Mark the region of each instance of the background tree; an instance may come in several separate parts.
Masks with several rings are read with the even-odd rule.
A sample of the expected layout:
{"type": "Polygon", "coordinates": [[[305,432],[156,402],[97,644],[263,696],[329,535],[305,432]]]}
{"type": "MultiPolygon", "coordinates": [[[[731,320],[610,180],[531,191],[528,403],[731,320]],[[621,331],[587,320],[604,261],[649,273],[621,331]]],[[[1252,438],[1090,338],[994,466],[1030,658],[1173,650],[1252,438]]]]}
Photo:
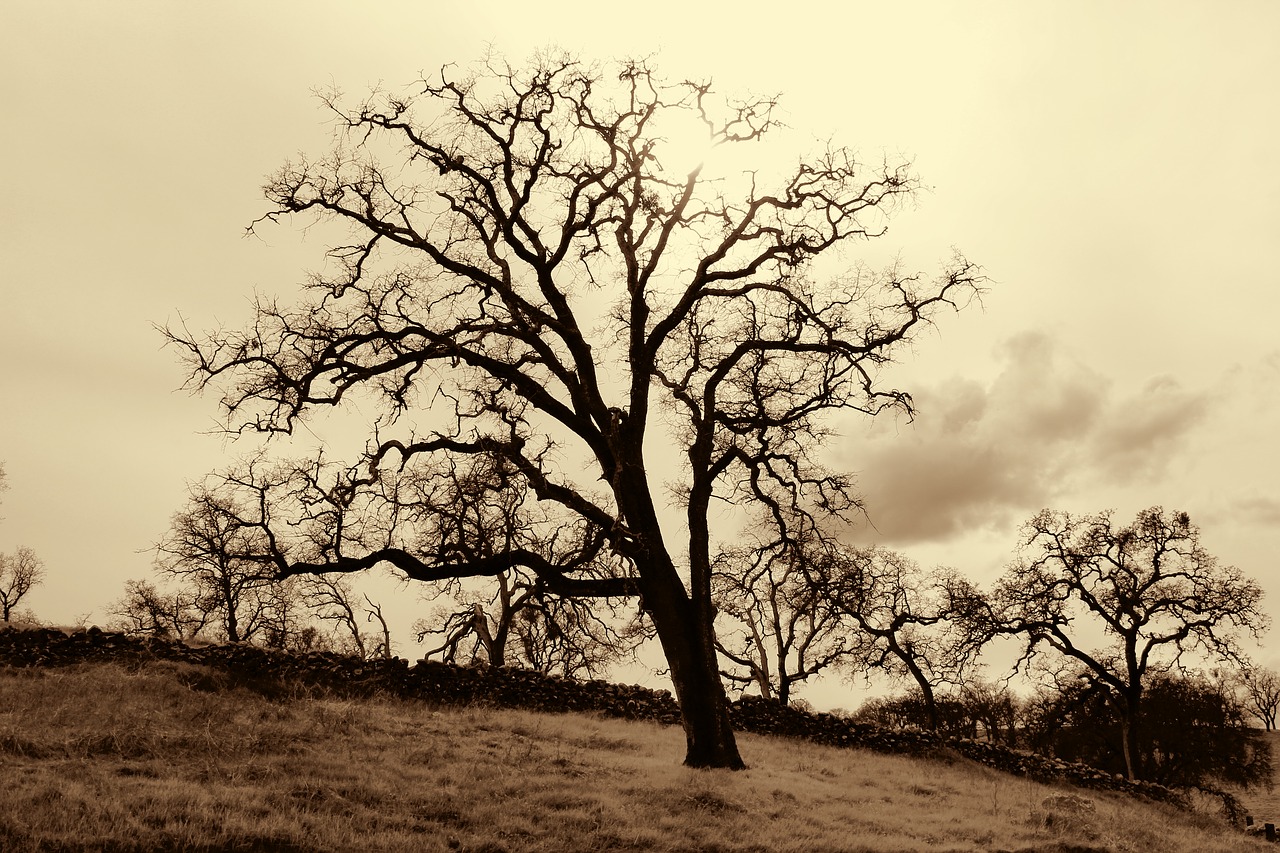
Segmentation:
{"type": "Polygon", "coordinates": [[[811,263],[839,246],[883,233],[887,214],[919,185],[905,163],[863,163],[848,149],[825,149],[773,178],[762,170],[703,178],[704,166],[687,157],[692,145],[726,148],[759,142],[776,129],[775,98],[717,99],[706,82],[665,83],[641,60],[606,69],[543,53],[524,71],[491,58],[469,72],[420,81],[406,94],[377,94],[348,108],[326,98],[339,130],[332,153],[287,164],[267,183],[267,219],[337,222],[350,234],[295,308],[262,301],[247,332],[167,333],[186,354],[194,387],[221,386],[230,431],[290,432],[314,410],[354,399],[378,412],[364,456],[313,491],[329,499],[308,505],[287,476],[268,484],[231,477],[267,501],[262,538],[282,575],[363,570],[384,563],[417,580],[492,576],[519,566],[538,575],[551,595],[638,597],[661,642],[681,709],[690,765],[740,767],[715,650],[710,502],[752,503],[765,483],[815,496],[832,513],[852,506],[848,478],[824,471],[811,456],[826,436],[824,414],[910,405],[906,393],[879,388],[876,371],[937,311],[971,298],[980,281],[972,265],[957,257],[931,282],[898,270],[838,272],[811,263]],[[440,549],[388,502],[383,477],[438,473],[477,455],[500,459],[508,484],[520,480],[573,535],[574,546],[550,555],[518,547],[486,558],[440,549]],[[328,516],[338,504],[348,524],[324,538],[311,512],[328,516]],[[603,578],[585,571],[606,556],[617,571],[603,578]],[[667,494],[677,494],[684,521],[665,516],[667,494]],[[267,516],[296,525],[267,526],[267,516]]]}
{"type": "Polygon", "coordinates": [[[979,735],[979,724],[959,698],[951,695],[934,695],[932,704],[926,705],[925,699],[919,688],[913,686],[905,694],[871,698],[859,707],[853,718],[855,722],[873,725],[883,728],[901,731],[914,730],[931,730],[944,736],[976,739],[979,735]]]}
{"type": "MultiPolygon", "coordinates": [[[[856,648],[838,610],[829,606],[808,567],[803,541],[813,532],[789,535],[784,528],[770,541],[760,541],[757,531],[775,528],[766,521],[743,533],[746,544],[720,551],[713,565],[712,584],[713,598],[721,617],[717,627],[717,648],[727,665],[721,672],[732,683],[744,689],[754,685],[763,697],[790,705],[796,686],[852,654],[856,648]]],[[[792,526],[804,531],[805,521],[792,517],[792,526]]]]}
{"type": "Polygon", "coordinates": [[[228,642],[259,640],[274,612],[284,602],[274,591],[270,564],[264,564],[263,554],[270,552],[261,529],[244,524],[237,508],[227,495],[203,486],[192,490],[187,507],[173,517],[169,531],[154,547],[158,571],[181,586],[184,597],[218,627],[228,642]]]}
{"type": "Polygon", "coordinates": [[[593,607],[575,598],[541,595],[534,598],[533,605],[522,610],[518,618],[515,632],[522,660],[531,668],[541,672],[572,677],[600,678],[608,667],[634,655],[640,642],[654,635],[641,614],[636,613],[630,621],[624,621],[613,607],[593,607]]]}
{"type": "Polygon", "coordinates": [[[330,641],[314,622],[304,600],[301,578],[288,577],[276,580],[257,589],[254,594],[260,606],[256,616],[261,630],[256,639],[267,648],[292,652],[333,651],[330,641]]]}
{"type": "MultiPolygon", "coordinates": [[[[423,654],[423,660],[437,659],[447,664],[465,665],[505,666],[508,643],[495,644],[494,634],[506,629],[506,636],[510,636],[510,626],[516,615],[506,605],[501,592],[507,585],[505,577],[496,585],[500,593],[496,603],[500,608],[496,620],[487,613],[485,601],[475,600],[459,604],[451,609],[448,605],[434,608],[430,616],[415,621],[413,628],[418,643],[422,644],[432,637],[440,642],[423,654]]],[[[436,600],[435,596],[447,596],[451,594],[448,586],[443,586],[425,598],[429,601],[436,600]]]]}
{"type": "Polygon", "coordinates": [[[1249,665],[1245,665],[1237,671],[1236,680],[1242,695],[1242,704],[1246,711],[1262,723],[1266,731],[1272,731],[1276,729],[1277,714],[1280,710],[1280,675],[1272,669],[1249,665]]]}
{"type": "MultiPolygon", "coordinates": [[[[1172,786],[1192,786],[1221,783],[1249,786],[1272,783],[1270,743],[1248,724],[1243,706],[1222,683],[1165,672],[1152,674],[1145,687],[1141,713],[1142,725],[1134,730],[1132,751],[1143,756],[1144,779],[1172,786]]],[[[1113,773],[1125,773],[1128,765],[1121,721],[1124,705],[1114,699],[1114,688],[1084,669],[1073,678],[1038,696],[1027,719],[1026,742],[1034,750],[1067,760],[1080,761],[1113,773]]]]}
{"type": "Polygon", "coordinates": [[[11,554],[0,553],[0,618],[6,623],[10,622],[21,600],[37,585],[42,581],[45,575],[43,562],[31,548],[20,547],[11,554]]]}
{"type": "Polygon", "coordinates": [[[546,594],[539,579],[530,573],[517,570],[501,574],[485,587],[452,583],[441,586],[433,600],[452,599],[454,606],[437,607],[431,618],[414,623],[420,644],[433,636],[439,643],[424,654],[424,658],[459,664],[481,663],[492,666],[515,666],[568,677],[601,677],[611,665],[634,653],[639,643],[650,634],[637,619],[628,625],[612,607],[588,605],[579,600],[546,594]]]}
{"type": "MultiPolygon", "coordinates": [[[[20,547],[11,554],[0,553],[0,620],[9,624],[17,614],[17,608],[21,600],[37,585],[44,579],[45,573],[43,562],[31,548],[20,547]]],[[[8,489],[7,475],[2,462],[0,465],[0,495],[8,489]]]]}
{"type": "Polygon", "coordinates": [[[957,698],[967,718],[973,721],[975,732],[989,741],[1015,745],[1018,741],[1024,703],[1005,685],[974,678],[967,679],[960,689],[957,698]]]}
{"type": "Polygon", "coordinates": [[[315,619],[332,624],[335,637],[336,650],[366,659],[391,657],[390,631],[380,606],[364,595],[362,604],[355,591],[344,578],[325,575],[314,575],[303,579],[299,586],[299,594],[303,604],[315,619]],[[371,636],[364,625],[369,625],[375,630],[371,636]]]}
{"type": "Polygon", "coordinates": [[[968,681],[959,689],[935,696],[932,707],[928,706],[918,686],[913,686],[905,694],[873,697],[862,704],[852,717],[854,721],[897,730],[933,730],[948,736],[978,739],[1014,746],[1020,744],[1024,715],[1023,704],[1007,687],[977,680],[968,681]]]}
{"type": "Polygon", "coordinates": [[[847,617],[859,633],[860,651],[852,660],[863,672],[881,671],[897,679],[907,679],[918,689],[928,728],[937,729],[940,723],[936,690],[943,685],[962,687],[984,639],[974,628],[974,615],[985,612],[985,603],[971,583],[948,569],[922,570],[918,564],[898,553],[878,547],[851,550],[829,547],[814,557],[824,594],[831,608],[847,617]]]}
{"type": "Polygon", "coordinates": [[[200,592],[196,589],[186,588],[169,593],[160,591],[154,584],[143,580],[128,580],[125,585],[125,593],[108,611],[114,619],[112,627],[125,633],[188,640],[196,638],[206,626],[211,615],[202,605],[200,592]]]}
{"type": "Polygon", "coordinates": [[[16,613],[18,605],[27,594],[45,578],[44,563],[31,548],[20,547],[11,554],[0,553],[0,619],[8,624],[16,613]]]}
{"type": "MultiPolygon", "coordinates": [[[[472,578],[449,578],[436,583],[425,598],[443,605],[415,626],[420,642],[432,635],[441,641],[424,656],[451,662],[481,662],[493,666],[515,665],[569,676],[598,674],[633,648],[641,635],[624,636],[616,612],[616,600],[605,598],[588,604],[551,593],[539,572],[517,564],[483,582],[472,578]]],[[[618,574],[619,566],[540,506],[524,480],[501,457],[479,455],[423,480],[402,479],[395,490],[399,515],[412,518],[425,543],[456,561],[484,562],[518,550],[538,554],[554,565],[581,555],[580,576],[603,578],[618,574]]]]}
{"type": "Polygon", "coordinates": [[[1199,531],[1185,514],[1155,507],[1141,511],[1131,525],[1115,527],[1110,512],[1081,517],[1045,510],[1024,525],[1023,557],[1012,565],[996,587],[993,597],[997,631],[1020,634],[1026,642],[1020,665],[1047,649],[1084,668],[1108,702],[1115,703],[1125,771],[1130,779],[1143,778],[1143,756],[1137,748],[1148,741],[1139,736],[1145,685],[1151,676],[1169,671],[1192,652],[1242,665],[1245,659],[1236,635],[1259,635],[1268,622],[1260,608],[1261,588],[1235,568],[1221,565],[1199,545],[1199,531]]]}

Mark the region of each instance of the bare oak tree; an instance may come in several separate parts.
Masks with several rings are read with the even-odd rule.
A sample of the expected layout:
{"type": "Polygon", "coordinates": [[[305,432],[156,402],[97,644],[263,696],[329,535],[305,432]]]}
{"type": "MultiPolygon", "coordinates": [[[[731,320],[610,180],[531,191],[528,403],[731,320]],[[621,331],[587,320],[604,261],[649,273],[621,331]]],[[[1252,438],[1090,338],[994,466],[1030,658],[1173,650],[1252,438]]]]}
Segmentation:
{"type": "MultiPolygon", "coordinates": [[[[33,550],[27,547],[19,547],[11,554],[0,553],[0,620],[8,624],[14,615],[21,600],[37,585],[45,578],[44,563],[33,550]]],[[[7,474],[2,463],[0,463],[0,494],[8,489],[7,474]]]]}
{"type": "Polygon", "coordinates": [[[986,637],[977,628],[977,619],[988,611],[986,602],[969,581],[944,567],[927,571],[903,555],[882,547],[855,549],[831,549],[815,558],[832,608],[844,615],[861,635],[861,651],[852,661],[865,672],[881,671],[896,679],[909,680],[920,692],[927,724],[933,729],[939,728],[937,689],[943,686],[962,687],[986,637]]]}
{"type": "MultiPolygon", "coordinates": [[[[482,662],[496,667],[511,664],[564,675],[597,675],[632,649],[638,636],[619,620],[614,597],[589,600],[555,595],[538,571],[516,564],[485,581],[458,577],[441,580],[423,598],[444,604],[415,626],[420,643],[430,635],[442,640],[424,656],[451,662],[482,662]]],[[[588,545],[554,513],[548,514],[535,498],[524,479],[500,457],[477,454],[461,463],[433,473],[427,480],[403,478],[398,482],[396,503],[400,517],[412,516],[416,530],[426,532],[421,541],[455,561],[477,563],[516,551],[536,552],[553,565],[581,556],[580,576],[603,578],[624,571],[594,544],[588,545]]]]}
{"type": "MultiPolygon", "coordinates": [[[[726,665],[721,674],[743,690],[754,685],[763,697],[788,705],[797,686],[856,652],[849,625],[822,594],[823,587],[813,579],[803,547],[784,533],[767,542],[757,541],[723,550],[713,562],[712,593],[722,619],[717,625],[717,647],[726,665]]],[[[756,529],[771,529],[766,524],[756,529]]]]}
{"type": "Polygon", "coordinates": [[[195,639],[205,627],[213,614],[202,606],[202,594],[198,588],[180,588],[172,592],[164,592],[146,580],[128,580],[125,585],[125,592],[121,599],[114,603],[108,614],[115,618],[112,627],[125,633],[149,636],[171,637],[182,640],[195,639]]]}
{"type": "Polygon", "coordinates": [[[274,566],[264,559],[269,547],[263,539],[261,529],[244,524],[230,498],[205,486],[193,488],[186,508],[174,515],[169,531],[154,547],[157,568],[161,574],[177,582],[194,607],[216,624],[228,642],[250,641],[265,631],[275,601],[271,589],[274,566]]]}
{"type": "Polygon", "coordinates": [[[463,584],[458,578],[438,585],[426,600],[452,602],[436,608],[430,617],[415,622],[418,642],[437,642],[423,657],[463,665],[477,663],[492,666],[516,665],[546,673],[574,677],[601,677],[609,666],[632,654],[646,633],[641,626],[627,622],[610,605],[548,594],[538,575],[518,567],[496,576],[485,585],[463,584]]]}
{"type": "Polygon", "coordinates": [[[31,548],[20,547],[12,554],[0,553],[0,620],[8,623],[22,599],[37,585],[44,579],[44,563],[31,548]]]}
{"type": "Polygon", "coordinates": [[[1266,731],[1276,730],[1277,716],[1280,711],[1280,675],[1275,670],[1247,664],[1238,671],[1236,679],[1241,695],[1241,702],[1246,712],[1263,724],[1266,731]]]}
{"type": "Polygon", "coordinates": [[[390,630],[382,611],[381,605],[374,602],[366,595],[361,595],[363,603],[357,598],[357,594],[345,578],[319,574],[305,578],[298,588],[301,601],[315,619],[333,626],[336,650],[353,654],[364,659],[392,657],[390,630]],[[372,626],[375,633],[370,634],[364,625],[372,626]]]}
{"type": "Polygon", "coordinates": [[[1141,511],[1130,525],[1115,526],[1110,511],[1083,517],[1045,510],[1026,523],[1023,530],[1023,557],[1011,566],[992,594],[997,631],[1023,635],[1025,646],[1020,665],[1046,649],[1084,670],[1085,676],[1106,691],[1117,707],[1126,773],[1130,779],[1142,778],[1142,758],[1135,748],[1146,682],[1152,676],[1170,671],[1192,652],[1241,665],[1246,661],[1237,636],[1244,634],[1258,636],[1269,622],[1260,608],[1262,589],[1233,566],[1222,566],[1200,545],[1200,533],[1186,514],[1154,507],[1141,511]]]}
{"type": "Polygon", "coordinates": [[[318,489],[343,508],[344,526],[318,544],[314,530],[267,525],[267,517],[297,521],[314,508],[297,500],[284,476],[269,484],[232,478],[268,500],[264,522],[278,575],[358,571],[385,563],[418,580],[492,576],[521,565],[560,597],[634,596],[653,622],[682,708],[689,765],[741,767],[715,653],[710,502],[751,503],[764,482],[816,496],[831,512],[850,507],[849,479],[823,470],[812,457],[827,435],[824,415],[844,409],[870,413],[910,404],[906,393],[879,388],[876,370],[930,318],[971,298],[981,282],[975,268],[958,256],[933,281],[892,269],[834,274],[811,263],[834,249],[883,233],[886,215],[919,186],[906,163],[864,163],[846,148],[828,148],[773,179],[762,171],[704,180],[704,165],[681,166],[679,135],[696,130],[701,142],[726,149],[757,143],[776,130],[775,98],[717,99],[707,82],[665,83],[641,60],[604,68],[546,53],[519,71],[492,57],[467,74],[448,68],[403,94],[378,93],[349,107],[328,97],[338,132],[330,154],[288,163],[267,183],[268,221],[329,222],[349,232],[294,308],[263,300],[245,332],[167,330],[188,359],[193,387],[219,386],[230,431],[290,432],[316,408],[339,406],[354,398],[379,412],[366,454],[318,489]],[[387,476],[426,476],[478,454],[501,460],[510,481],[520,480],[573,537],[575,545],[551,554],[518,547],[488,557],[438,549],[395,512],[387,476]],[[619,570],[603,577],[584,571],[606,557],[619,570]]]}

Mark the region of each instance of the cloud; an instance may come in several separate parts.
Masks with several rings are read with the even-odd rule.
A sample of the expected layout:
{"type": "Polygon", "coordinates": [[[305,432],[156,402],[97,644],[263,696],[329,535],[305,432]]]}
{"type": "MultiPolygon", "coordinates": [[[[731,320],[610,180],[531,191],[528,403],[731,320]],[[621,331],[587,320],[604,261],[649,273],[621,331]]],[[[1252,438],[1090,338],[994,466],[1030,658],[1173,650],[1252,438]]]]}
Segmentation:
{"type": "Polygon", "coordinates": [[[1254,497],[1240,499],[1234,502],[1228,515],[1247,524],[1254,524],[1270,528],[1280,527],[1280,499],[1254,496],[1254,497]]]}
{"type": "Polygon", "coordinates": [[[1204,419],[1209,407],[1209,393],[1192,393],[1183,388],[1172,377],[1162,376],[1152,380],[1138,393],[1119,401],[1098,428],[1089,445],[1094,466],[1113,476],[1127,479],[1142,478],[1153,479],[1161,475],[1176,457],[1180,444],[1190,429],[1204,419]]]}
{"type": "Polygon", "coordinates": [[[976,528],[1009,528],[1074,488],[1088,484],[1131,485],[1157,481],[1178,456],[1187,437],[1208,412],[1209,393],[1188,389],[1171,376],[1156,377],[1134,392],[1118,389],[1109,377],[1072,357],[1056,340],[1035,332],[1010,339],[997,350],[1002,370],[987,385],[962,377],[915,390],[917,415],[913,424],[878,422],[863,440],[848,440],[839,452],[839,464],[858,473],[858,484],[879,541],[899,545],[941,540],[976,528]]]}

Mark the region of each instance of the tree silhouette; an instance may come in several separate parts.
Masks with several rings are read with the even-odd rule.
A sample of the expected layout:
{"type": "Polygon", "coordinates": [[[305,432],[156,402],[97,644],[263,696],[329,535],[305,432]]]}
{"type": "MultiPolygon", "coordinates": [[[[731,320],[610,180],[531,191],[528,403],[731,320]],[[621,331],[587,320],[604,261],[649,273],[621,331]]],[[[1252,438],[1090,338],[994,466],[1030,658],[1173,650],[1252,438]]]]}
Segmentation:
{"type": "Polygon", "coordinates": [[[899,679],[910,680],[919,691],[927,726],[937,730],[939,723],[937,688],[945,684],[961,688],[985,638],[975,619],[987,613],[987,603],[967,580],[948,569],[925,570],[905,556],[881,547],[854,549],[829,549],[816,563],[829,606],[844,615],[861,636],[860,650],[852,660],[865,671],[881,671],[899,679]]]}
{"type": "Polygon", "coordinates": [[[435,644],[423,656],[457,664],[481,663],[492,666],[516,665],[542,672],[570,677],[601,677],[608,666],[630,655],[647,634],[641,624],[625,624],[609,601],[568,598],[549,594],[536,574],[518,567],[499,574],[480,589],[457,578],[441,583],[425,599],[452,602],[436,608],[430,617],[418,620],[414,626],[420,643],[433,636],[435,644]]]}
{"type": "Polygon", "coordinates": [[[37,585],[44,579],[44,563],[29,547],[20,547],[11,554],[0,553],[0,620],[8,623],[22,599],[37,585]]]}
{"type": "MultiPolygon", "coordinates": [[[[45,578],[44,563],[32,548],[19,547],[11,554],[0,553],[0,621],[9,623],[22,599],[45,578]]],[[[2,463],[0,463],[0,494],[8,489],[7,474],[2,463]]]]}
{"type": "Polygon", "coordinates": [[[1236,680],[1242,692],[1242,704],[1246,712],[1263,724],[1266,731],[1276,730],[1277,715],[1280,710],[1280,676],[1275,670],[1247,664],[1239,670],[1236,680]]]}
{"type": "Polygon", "coordinates": [[[813,458],[828,434],[823,416],[843,409],[871,413],[910,403],[904,392],[879,388],[877,371],[931,316],[969,300],[982,282],[975,268],[958,255],[931,281],[898,270],[835,272],[812,262],[833,249],[883,233],[886,215],[919,186],[905,163],[862,163],[849,149],[829,148],[772,178],[763,171],[705,177],[703,163],[677,169],[690,131],[708,146],[726,149],[758,143],[777,129],[775,98],[718,99],[707,82],[665,83],[643,60],[599,68],[548,52],[521,71],[491,57],[466,73],[447,68],[404,94],[379,93],[349,107],[328,96],[338,133],[330,154],[287,163],[265,186],[272,208],[255,227],[285,219],[341,225],[352,238],[333,248],[296,307],[261,299],[248,329],[197,336],[180,327],[166,331],[189,361],[192,387],[219,386],[229,430],[289,433],[319,407],[358,405],[377,412],[364,456],[346,467],[298,464],[310,486],[281,471],[260,481],[236,472],[227,481],[247,490],[279,574],[358,571],[384,563],[417,580],[491,576],[522,566],[560,597],[637,596],[661,643],[684,718],[687,765],[742,767],[716,662],[710,503],[751,504],[768,485],[811,497],[830,513],[852,508],[849,478],[825,471],[813,458]],[[554,552],[517,546],[491,555],[441,547],[431,522],[401,515],[396,483],[427,478],[476,458],[486,458],[494,490],[520,482],[565,532],[554,552]]]}
{"type": "Polygon", "coordinates": [[[363,659],[380,658],[387,659],[392,657],[390,630],[382,611],[381,605],[374,602],[366,595],[362,596],[364,603],[357,602],[356,593],[344,577],[320,574],[305,578],[298,591],[300,600],[316,620],[332,625],[332,641],[336,650],[354,654],[363,659]],[[372,625],[376,633],[370,636],[363,627],[364,623],[372,625]]]}
{"type": "Polygon", "coordinates": [[[1115,527],[1110,512],[1081,517],[1045,510],[1024,525],[1023,558],[1013,564],[992,593],[997,631],[1023,635],[1026,644],[1020,664],[1047,649],[1084,668],[1087,677],[1117,710],[1125,772],[1130,779],[1143,778],[1143,757],[1136,747],[1145,741],[1139,733],[1146,684],[1151,676],[1168,672],[1192,651],[1243,665],[1245,659],[1236,634],[1259,635],[1269,621],[1260,608],[1262,589],[1234,567],[1220,565],[1200,544],[1199,531],[1186,514],[1154,507],[1141,511],[1131,525],[1115,527]]]}
{"type": "MultiPolygon", "coordinates": [[[[206,616],[205,621],[215,622],[228,642],[250,641],[265,633],[277,601],[271,588],[273,567],[264,555],[269,549],[260,529],[243,521],[235,505],[225,496],[206,486],[192,489],[187,506],[173,516],[169,531],[153,548],[159,573],[176,581],[182,589],[172,603],[176,608],[184,594],[192,606],[206,616]]],[[[151,610],[148,603],[134,595],[136,605],[145,605],[143,612],[151,610]]],[[[172,620],[166,620],[167,626],[176,628],[172,620]]]]}
{"type": "MultiPolygon", "coordinates": [[[[1143,779],[1181,788],[1226,783],[1248,787],[1263,785],[1270,787],[1273,776],[1269,741],[1247,723],[1247,712],[1223,683],[1165,672],[1152,674],[1145,685],[1141,711],[1142,726],[1134,732],[1132,752],[1143,756],[1143,779]]],[[[1127,767],[1121,719],[1125,703],[1114,701],[1111,687],[1086,673],[1035,699],[1024,730],[1030,749],[1069,760],[1084,762],[1112,773],[1123,773],[1127,767]]]]}
{"type": "Polygon", "coordinates": [[[125,594],[114,604],[109,612],[115,619],[112,627],[125,633],[187,640],[196,638],[215,614],[203,607],[202,594],[197,586],[184,586],[172,592],[161,591],[153,584],[144,580],[128,580],[125,585],[125,594]]]}
{"type": "Polygon", "coordinates": [[[810,545],[817,536],[811,516],[777,500],[770,505],[779,514],[767,513],[758,523],[743,531],[743,541],[720,552],[713,561],[712,592],[721,617],[717,629],[717,647],[722,657],[722,675],[744,691],[753,685],[763,697],[789,705],[795,687],[853,654],[859,647],[852,636],[854,630],[823,594],[824,588],[813,570],[814,550],[810,545]]]}

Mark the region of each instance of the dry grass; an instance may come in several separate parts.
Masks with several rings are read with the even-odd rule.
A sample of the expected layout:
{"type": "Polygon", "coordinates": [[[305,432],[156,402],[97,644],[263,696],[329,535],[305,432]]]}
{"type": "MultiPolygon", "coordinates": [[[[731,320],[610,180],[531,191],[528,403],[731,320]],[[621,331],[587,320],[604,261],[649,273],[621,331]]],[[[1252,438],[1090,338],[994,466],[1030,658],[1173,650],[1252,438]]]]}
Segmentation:
{"type": "Polygon", "coordinates": [[[1066,792],[958,761],[910,759],[747,735],[741,737],[748,772],[696,771],[680,767],[684,741],[678,729],[579,715],[550,715],[481,709],[441,709],[399,700],[352,701],[295,694],[271,699],[228,685],[217,673],[188,665],[157,663],[135,672],[111,664],[59,670],[0,670],[0,849],[7,851],[313,851],[916,851],[1228,851],[1254,849],[1258,844],[1208,818],[1091,791],[1092,811],[1045,801],[1066,792]]]}
{"type": "MultiPolygon", "coordinates": [[[[1259,825],[1268,822],[1280,824],[1280,784],[1276,784],[1269,789],[1260,789],[1240,790],[1236,792],[1248,811],[1259,825]]],[[[1271,744],[1276,780],[1280,782],[1280,732],[1271,732],[1266,735],[1271,744]]]]}

